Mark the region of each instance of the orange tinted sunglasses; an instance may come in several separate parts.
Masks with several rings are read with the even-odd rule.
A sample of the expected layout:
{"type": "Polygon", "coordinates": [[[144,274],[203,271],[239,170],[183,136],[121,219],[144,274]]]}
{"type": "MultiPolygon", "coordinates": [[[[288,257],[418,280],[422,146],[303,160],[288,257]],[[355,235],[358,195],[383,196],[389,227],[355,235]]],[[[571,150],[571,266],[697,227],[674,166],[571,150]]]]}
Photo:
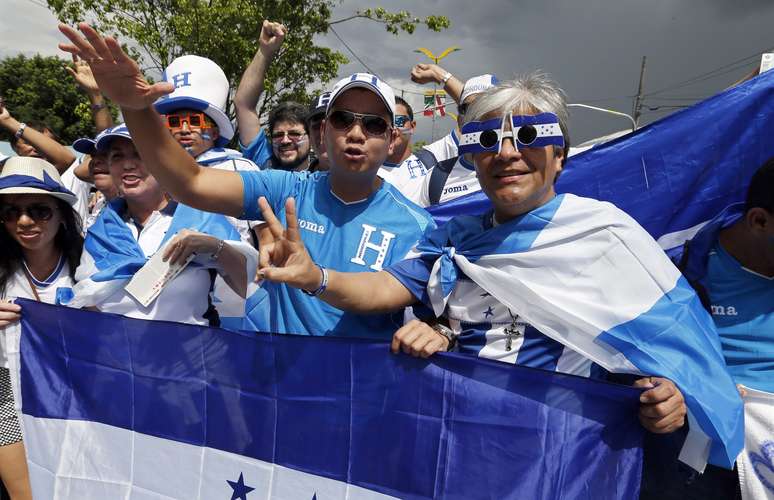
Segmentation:
{"type": "Polygon", "coordinates": [[[182,128],[184,123],[188,124],[189,128],[195,128],[199,129],[204,128],[211,128],[215,126],[206,114],[200,113],[183,113],[179,114],[171,114],[165,115],[166,121],[166,126],[170,129],[178,129],[182,128]]]}

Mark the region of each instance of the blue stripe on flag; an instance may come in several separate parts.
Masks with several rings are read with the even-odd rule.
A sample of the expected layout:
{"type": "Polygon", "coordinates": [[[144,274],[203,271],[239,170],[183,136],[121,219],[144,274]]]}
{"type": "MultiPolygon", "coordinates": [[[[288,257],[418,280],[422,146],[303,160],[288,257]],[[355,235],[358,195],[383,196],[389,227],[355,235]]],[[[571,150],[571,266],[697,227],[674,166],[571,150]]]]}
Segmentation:
{"type": "Polygon", "coordinates": [[[636,318],[601,334],[598,339],[612,346],[642,371],[677,381],[684,381],[680,388],[689,407],[695,408],[693,414],[703,430],[713,441],[708,462],[732,468],[737,455],[733,451],[742,449],[744,444],[743,415],[743,409],[735,392],[728,394],[715,390],[707,390],[715,381],[716,366],[725,366],[717,336],[698,335],[695,325],[700,324],[707,333],[714,329],[711,318],[703,308],[699,299],[683,276],[679,278],[675,287],[668,292],[647,311],[636,318]],[[655,336],[678,338],[681,345],[668,350],[658,347],[664,345],[653,341],[655,336]],[[724,450],[724,441],[715,429],[721,429],[721,435],[729,439],[724,450]],[[704,363],[708,359],[714,359],[715,366],[704,363]],[[683,308],[674,307],[675,303],[689,305],[683,308]],[[684,315],[693,317],[674,316],[677,311],[684,315]],[[667,331],[658,325],[668,325],[667,331]]]}
{"type": "Polygon", "coordinates": [[[232,452],[403,498],[521,497],[526,498],[637,498],[640,478],[642,429],[637,419],[639,391],[622,386],[452,354],[433,357],[432,361],[388,354],[387,343],[331,338],[249,334],[164,322],[152,322],[22,301],[21,385],[25,416],[95,421],[150,435],[232,452]]]}

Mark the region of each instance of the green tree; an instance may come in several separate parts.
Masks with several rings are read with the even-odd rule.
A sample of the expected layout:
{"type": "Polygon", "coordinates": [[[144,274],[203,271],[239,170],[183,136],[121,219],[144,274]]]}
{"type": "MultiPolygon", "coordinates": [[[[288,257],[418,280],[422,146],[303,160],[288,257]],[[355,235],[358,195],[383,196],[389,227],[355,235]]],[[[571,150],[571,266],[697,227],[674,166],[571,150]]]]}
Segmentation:
{"type": "MultiPolygon", "coordinates": [[[[71,75],[65,69],[68,61],[55,57],[47,57],[37,56],[29,58],[21,55],[0,59],[0,92],[9,111],[17,120],[24,122],[40,121],[46,123],[66,143],[70,143],[79,137],[93,136],[95,132],[89,102],[85,94],[79,90],[71,75]]],[[[0,138],[7,141],[11,136],[4,130],[0,130],[0,138]]]]}
{"type": "Polygon", "coordinates": [[[340,65],[347,62],[346,56],[336,51],[315,45],[314,36],[327,33],[332,25],[359,18],[382,24],[389,33],[396,34],[401,31],[412,33],[419,24],[438,32],[449,26],[449,20],[443,16],[429,16],[421,20],[404,11],[391,13],[381,8],[363,10],[343,19],[331,20],[332,10],[340,0],[295,0],[289,1],[267,0],[47,0],[49,7],[64,23],[88,20],[100,31],[118,36],[123,41],[131,40],[127,47],[143,69],[160,71],[176,57],[186,54],[194,54],[210,58],[222,67],[234,89],[257,49],[263,19],[280,22],[288,26],[288,34],[278,55],[268,72],[264,94],[268,104],[291,98],[305,103],[309,98],[306,89],[313,83],[326,83],[336,75],[340,65]]]}

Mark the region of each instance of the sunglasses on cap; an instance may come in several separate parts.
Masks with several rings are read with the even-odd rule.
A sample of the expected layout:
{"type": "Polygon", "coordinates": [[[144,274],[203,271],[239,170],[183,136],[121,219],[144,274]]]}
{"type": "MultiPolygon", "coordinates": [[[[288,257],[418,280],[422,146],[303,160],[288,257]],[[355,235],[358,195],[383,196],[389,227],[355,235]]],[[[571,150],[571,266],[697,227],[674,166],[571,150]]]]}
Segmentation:
{"type": "Polygon", "coordinates": [[[305,132],[295,131],[288,131],[284,132],[276,132],[272,133],[271,138],[272,143],[279,143],[283,141],[286,136],[289,140],[294,143],[299,143],[307,135],[305,132]]]}
{"type": "Polygon", "coordinates": [[[536,148],[551,145],[564,147],[564,138],[559,123],[558,117],[553,113],[548,112],[535,115],[519,115],[507,114],[502,117],[480,122],[469,122],[462,127],[459,143],[459,154],[487,152],[499,152],[504,138],[511,138],[517,149],[528,147],[536,148]],[[504,131],[506,119],[511,119],[511,131],[504,131]]]}
{"type": "Polygon", "coordinates": [[[344,110],[334,110],[329,114],[327,119],[331,126],[338,130],[347,130],[354,126],[355,122],[359,120],[367,134],[374,136],[381,136],[385,134],[389,128],[389,124],[383,117],[376,115],[356,113],[344,110]]]}
{"type": "Polygon", "coordinates": [[[399,128],[403,128],[412,121],[408,115],[396,115],[395,118],[394,122],[396,127],[399,128]]]}
{"type": "Polygon", "coordinates": [[[0,221],[5,222],[16,222],[24,213],[26,215],[36,222],[47,221],[51,219],[53,215],[53,207],[46,204],[32,204],[25,207],[21,207],[9,204],[0,205],[0,221]]]}
{"type": "Polygon", "coordinates": [[[172,129],[178,129],[182,128],[184,123],[188,124],[189,128],[195,128],[199,129],[204,128],[211,128],[215,126],[206,114],[202,113],[179,113],[177,114],[171,114],[165,115],[167,128],[172,129]]]}

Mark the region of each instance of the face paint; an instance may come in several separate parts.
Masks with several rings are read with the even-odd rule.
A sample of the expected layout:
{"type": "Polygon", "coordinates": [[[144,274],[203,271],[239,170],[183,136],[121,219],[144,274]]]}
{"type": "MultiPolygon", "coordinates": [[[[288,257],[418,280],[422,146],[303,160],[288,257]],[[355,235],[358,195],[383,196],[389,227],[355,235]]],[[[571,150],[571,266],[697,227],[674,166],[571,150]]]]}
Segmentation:
{"type": "Polygon", "coordinates": [[[202,133],[201,136],[203,140],[208,141],[212,139],[212,138],[209,134],[205,133],[202,133]]]}

